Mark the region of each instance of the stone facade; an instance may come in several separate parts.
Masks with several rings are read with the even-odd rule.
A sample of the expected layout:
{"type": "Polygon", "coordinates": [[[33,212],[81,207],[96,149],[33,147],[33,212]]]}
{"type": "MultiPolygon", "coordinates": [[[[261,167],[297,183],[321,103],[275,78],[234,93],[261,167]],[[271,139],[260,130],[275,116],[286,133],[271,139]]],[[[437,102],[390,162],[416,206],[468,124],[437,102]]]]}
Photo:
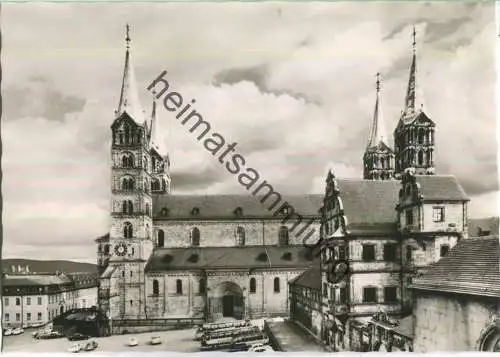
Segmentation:
{"type": "Polygon", "coordinates": [[[91,274],[75,274],[75,276],[63,274],[33,274],[29,273],[20,275],[4,275],[2,281],[2,326],[24,327],[36,324],[47,323],[67,310],[81,307],[84,300],[90,306],[97,304],[97,292],[98,280],[96,276],[91,274]]]}
{"type": "Polygon", "coordinates": [[[497,298],[477,297],[470,297],[457,294],[440,294],[419,292],[415,300],[414,313],[416,318],[414,346],[416,352],[424,353],[428,352],[445,351],[477,351],[484,334],[484,328],[493,323],[496,316],[500,316],[500,302],[497,298]]]}
{"type": "Polygon", "coordinates": [[[415,331],[414,346],[416,352],[459,351],[500,351],[500,324],[498,318],[500,314],[500,292],[499,243],[498,236],[471,238],[461,241],[444,257],[429,269],[423,276],[416,278],[412,286],[414,303],[413,313],[415,321],[415,331]]]}
{"type": "Polygon", "coordinates": [[[290,317],[294,322],[298,323],[310,332],[318,340],[322,340],[322,330],[321,296],[320,275],[319,267],[312,267],[290,282],[289,287],[290,313],[290,317]]]}

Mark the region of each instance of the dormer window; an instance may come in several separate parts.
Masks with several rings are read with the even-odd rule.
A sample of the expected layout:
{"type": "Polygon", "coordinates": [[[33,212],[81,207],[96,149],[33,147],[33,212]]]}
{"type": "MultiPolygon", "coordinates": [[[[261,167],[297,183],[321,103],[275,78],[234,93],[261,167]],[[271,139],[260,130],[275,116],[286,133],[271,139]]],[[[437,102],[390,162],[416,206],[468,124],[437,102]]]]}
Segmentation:
{"type": "Polygon", "coordinates": [[[168,208],[165,207],[161,209],[161,215],[166,217],[167,215],[168,217],[169,212],[168,208]]]}
{"type": "Polygon", "coordinates": [[[288,261],[292,260],[292,253],[290,252],[285,252],[284,254],[283,252],[282,259],[288,261]]]}
{"type": "Polygon", "coordinates": [[[234,211],[234,214],[239,217],[241,217],[243,214],[243,209],[241,207],[237,207],[234,211]]]}
{"type": "Polygon", "coordinates": [[[194,216],[198,216],[200,212],[199,208],[195,207],[194,207],[191,212],[191,215],[194,216]]]}
{"type": "Polygon", "coordinates": [[[197,263],[199,259],[199,255],[197,254],[192,254],[188,259],[189,262],[192,263],[197,263]]]}

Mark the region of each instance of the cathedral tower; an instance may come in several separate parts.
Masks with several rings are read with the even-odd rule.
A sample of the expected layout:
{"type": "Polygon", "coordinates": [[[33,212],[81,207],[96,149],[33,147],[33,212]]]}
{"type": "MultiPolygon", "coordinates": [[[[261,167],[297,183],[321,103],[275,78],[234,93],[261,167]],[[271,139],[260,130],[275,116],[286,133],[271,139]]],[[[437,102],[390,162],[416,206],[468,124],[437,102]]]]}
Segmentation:
{"type": "Polygon", "coordinates": [[[434,138],[435,124],[423,111],[423,95],[418,90],[416,59],[416,35],[415,28],[413,28],[413,53],[407,90],[404,109],[400,119],[395,130],[394,135],[396,170],[396,174],[399,178],[404,172],[410,171],[418,175],[430,175],[434,174],[434,138]]]}
{"type": "Polygon", "coordinates": [[[162,175],[169,184],[168,165],[163,165],[164,159],[158,148],[151,145],[151,131],[155,128],[156,120],[148,124],[140,104],[131,57],[129,29],[127,24],[125,64],[119,103],[111,129],[112,135],[111,156],[112,156],[110,252],[109,265],[106,272],[101,276],[101,282],[109,287],[109,317],[113,319],[137,319],[146,318],[146,309],[145,302],[146,292],[144,267],[153,249],[152,231],[153,233],[151,183],[152,175],[162,175]]]}
{"type": "Polygon", "coordinates": [[[380,74],[377,72],[376,91],[376,99],[373,120],[368,144],[363,157],[364,167],[364,179],[375,180],[388,180],[394,178],[394,154],[391,148],[389,147],[382,114],[380,98],[380,74]]]}

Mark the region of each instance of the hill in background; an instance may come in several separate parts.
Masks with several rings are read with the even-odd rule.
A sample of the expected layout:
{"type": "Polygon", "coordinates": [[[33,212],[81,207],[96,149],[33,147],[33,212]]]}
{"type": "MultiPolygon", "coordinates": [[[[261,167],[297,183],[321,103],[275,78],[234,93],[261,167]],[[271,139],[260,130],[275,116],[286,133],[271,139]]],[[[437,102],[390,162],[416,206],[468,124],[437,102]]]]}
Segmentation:
{"type": "Polygon", "coordinates": [[[499,217],[490,217],[486,218],[468,219],[468,227],[469,237],[474,237],[490,235],[499,235],[499,221],[500,221],[499,217]]]}
{"type": "Polygon", "coordinates": [[[12,273],[12,266],[14,266],[17,272],[19,265],[23,270],[25,266],[29,266],[29,271],[36,273],[57,273],[55,272],[73,273],[84,272],[97,274],[97,264],[77,262],[65,260],[37,260],[16,258],[14,259],[2,259],[2,271],[8,273],[12,273]]]}

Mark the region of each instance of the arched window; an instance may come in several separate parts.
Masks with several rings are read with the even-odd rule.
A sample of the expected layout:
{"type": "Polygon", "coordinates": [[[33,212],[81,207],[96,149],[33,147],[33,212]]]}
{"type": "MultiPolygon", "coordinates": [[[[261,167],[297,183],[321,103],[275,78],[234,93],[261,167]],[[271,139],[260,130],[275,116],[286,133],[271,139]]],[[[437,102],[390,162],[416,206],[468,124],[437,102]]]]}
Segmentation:
{"type": "Polygon", "coordinates": [[[158,294],[159,296],[159,284],[158,280],[154,279],[153,282],[153,295],[157,296],[158,294]]]}
{"type": "Polygon", "coordinates": [[[151,159],[151,170],[152,172],[156,172],[157,170],[156,171],[157,165],[156,158],[153,156],[151,159]]]}
{"type": "Polygon", "coordinates": [[[245,244],[245,231],[243,227],[237,227],[236,233],[237,239],[237,245],[244,246],[245,244]]]}
{"type": "Polygon", "coordinates": [[[199,280],[199,293],[201,294],[205,293],[206,288],[205,284],[205,280],[203,278],[199,280]]]}
{"type": "Polygon", "coordinates": [[[423,151],[419,151],[418,154],[418,164],[419,166],[423,165],[424,158],[424,154],[423,151]]]}
{"type": "Polygon", "coordinates": [[[132,238],[133,232],[133,227],[131,223],[129,222],[125,222],[124,224],[123,233],[125,238],[132,238]]]}
{"type": "Polygon", "coordinates": [[[418,132],[418,143],[420,144],[424,144],[425,138],[425,133],[424,129],[420,129],[418,132]]]}
{"type": "Polygon", "coordinates": [[[284,226],[281,226],[279,230],[279,245],[288,245],[289,243],[289,232],[288,227],[284,226]]]}
{"type": "Polygon", "coordinates": [[[274,277],[274,291],[275,293],[279,293],[280,291],[280,280],[277,276],[275,279],[274,277]]]}
{"type": "Polygon", "coordinates": [[[250,281],[250,293],[256,293],[256,280],[255,278],[251,278],[250,281]]]}
{"type": "Polygon", "coordinates": [[[130,143],[130,129],[127,127],[125,127],[125,143],[128,144],[130,143]]]}
{"type": "Polygon", "coordinates": [[[176,292],[177,294],[181,294],[183,293],[182,290],[182,280],[178,279],[176,281],[176,292]]]}
{"type": "Polygon", "coordinates": [[[380,160],[380,164],[381,168],[385,168],[385,159],[382,157],[380,160]]]}
{"type": "Polygon", "coordinates": [[[164,231],[160,229],[159,231],[158,229],[158,237],[157,246],[160,247],[164,247],[164,231]]]}
{"type": "Polygon", "coordinates": [[[126,177],[122,179],[122,185],[121,185],[123,190],[129,191],[134,189],[134,182],[133,178],[129,177],[126,177]]]}
{"type": "Polygon", "coordinates": [[[153,179],[151,182],[151,190],[154,191],[159,191],[160,189],[160,183],[158,179],[153,179]]]}
{"type": "Polygon", "coordinates": [[[194,227],[191,232],[191,245],[194,246],[199,246],[200,244],[200,232],[198,228],[196,227],[194,227]]]}
{"type": "Polygon", "coordinates": [[[128,153],[122,157],[122,167],[126,168],[130,168],[134,167],[134,158],[132,154],[128,153]]]}
{"type": "Polygon", "coordinates": [[[145,212],[147,216],[150,216],[150,207],[149,203],[146,203],[145,206],[145,211],[147,212],[145,212]]]}

